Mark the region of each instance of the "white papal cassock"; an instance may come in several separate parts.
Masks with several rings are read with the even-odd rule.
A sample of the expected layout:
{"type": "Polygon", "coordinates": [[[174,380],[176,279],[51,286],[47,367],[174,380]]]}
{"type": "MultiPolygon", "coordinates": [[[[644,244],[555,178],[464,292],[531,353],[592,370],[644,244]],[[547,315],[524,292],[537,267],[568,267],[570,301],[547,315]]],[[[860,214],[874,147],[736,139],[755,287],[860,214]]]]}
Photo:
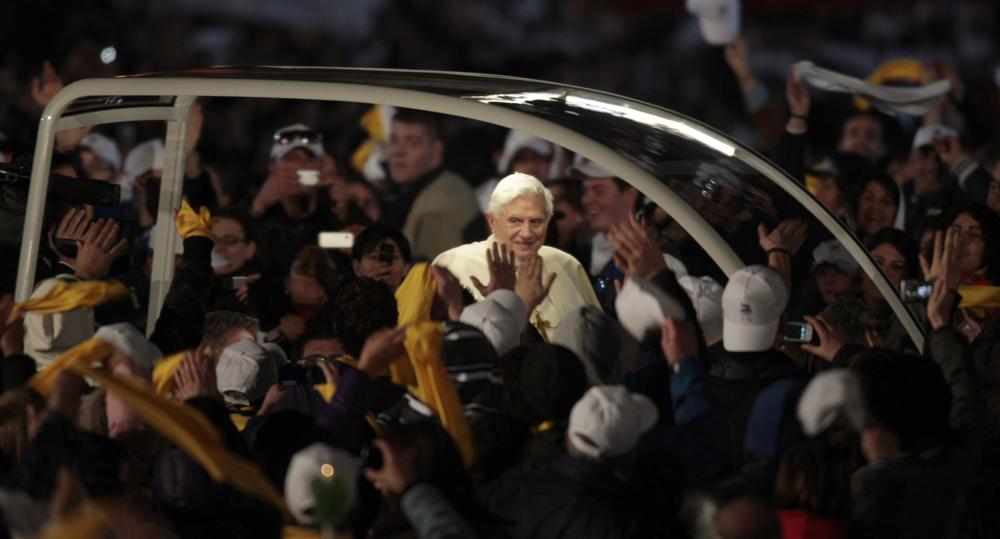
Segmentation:
{"type": "MultiPolygon", "coordinates": [[[[571,255],[553,247],[543,246],[537,251],[543,262],[542,278],[545,283],[551,273],[557,273],[556,278],[548,295],[529,316],[529,321],[548,342],[553,331],[569,313],[582,306],[586,305],[601,308],[590,282],[589,276],[580,263],[571,255]]],[[[443,266],[456,276],[463,287],[470,291],[477,301],[484,299],[470,277],[475,276],[481,283],[488,284],[490,279],[486,253],[495,240],[492,235],[484,241],[462,245],[446,251],[434,259],[433,264],[443,266]]]]}

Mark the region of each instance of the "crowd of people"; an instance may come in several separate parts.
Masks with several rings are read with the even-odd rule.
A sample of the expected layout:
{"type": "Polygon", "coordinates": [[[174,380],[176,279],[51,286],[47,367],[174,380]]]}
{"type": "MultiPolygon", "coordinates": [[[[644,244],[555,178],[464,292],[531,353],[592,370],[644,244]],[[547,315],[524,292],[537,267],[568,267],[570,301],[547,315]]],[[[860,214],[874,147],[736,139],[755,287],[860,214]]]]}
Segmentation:
{"type": "MultiPolygon", "coordinates": [[[[243,180],[218,159],[217,127],[236,110],[205,99],[192,107],[183,159],[183,204],[166,223],[157,213],[165,150],[158,128],[142,125],[126,143],[120,127],[74,128],[58,134],[52,172],[117,184],[121,198],[105,207],[61,199],[48,204],[33,292],[27,301],[0,300],[0,530],[9,537],[475,537],[697,537],[701,538],[992,537],[999,528],[1000,468],[1000,268],[1000,228],[1000,167],[960,77],[944,63],[889,62],[869,82],[904,87],[948,79],[951,89],[921,115],[890,114],[850,95],[836,106],[795,72],[786,76],[783,105],[770,98],[743,38],[721,48],[745,101],[745,120],[770,157],[861,241],[925,334],[922,348],[855,257],[812,218],[765,211],[782,195],[713,165],[699,167],[698,191],[679,193],[689,204],[723,208],[711,222],[749,265],[725,276],[663,209],[609,170],[528,133],[487,128],[425,112],[384,106],[352,110],[353,145],[325,129],[330,119],[290,113],[242,147],[261,149],[263,180],[243,180]],[[148,327],[154,240],[157,234],[178,234],[172,280],[153,327],[148,327]]],[[[30,83],[31,106],[40,111],[63,86],[64,72],[45,62],[30,83]]],[[[4,216],[16,212],[17,192],[3,186],[4,216]]],[[[13,290],[12,259],[0,261],[4,290],[13,290]]],[[[3,145],[4,162],[18,159],[16,146],[3,145]]]]}

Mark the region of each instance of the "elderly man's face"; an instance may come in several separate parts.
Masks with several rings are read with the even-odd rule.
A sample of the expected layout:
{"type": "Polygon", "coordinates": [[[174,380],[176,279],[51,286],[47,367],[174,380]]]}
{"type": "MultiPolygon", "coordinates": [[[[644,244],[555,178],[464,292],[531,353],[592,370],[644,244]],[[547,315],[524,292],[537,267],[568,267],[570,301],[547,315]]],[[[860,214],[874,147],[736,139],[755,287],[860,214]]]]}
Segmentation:
{"type": "Polygon", "coordinates": [[[499,211],[497,215],[488,212],[487,218],[495,238],[499,243],[507,245],[512,249],[517,259],[524,259],[533,256],[544,243],[550,215],[546,215],[546,206],[544,197],[540,195],[517,197],[499,211]]]}

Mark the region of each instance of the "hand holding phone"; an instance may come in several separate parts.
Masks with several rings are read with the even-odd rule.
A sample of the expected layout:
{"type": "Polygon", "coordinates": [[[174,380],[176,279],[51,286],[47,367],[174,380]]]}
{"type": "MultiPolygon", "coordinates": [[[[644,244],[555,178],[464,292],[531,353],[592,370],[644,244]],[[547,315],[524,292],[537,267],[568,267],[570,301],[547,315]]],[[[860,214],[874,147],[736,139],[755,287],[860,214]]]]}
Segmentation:
{"type": "Polygon", "coordinates": [[[799,343],[819,344],[819,337],[812,325],[802,322],[789,322],[785,324],[784,337],[784,342],[799,343]]]}
{"type": "Polygon", "coordinates": [[[905,280],[900,283],[900,294],[903,301],[923,304],[927,303],[933,291],[934,281],[915,280],[905,280]]]}

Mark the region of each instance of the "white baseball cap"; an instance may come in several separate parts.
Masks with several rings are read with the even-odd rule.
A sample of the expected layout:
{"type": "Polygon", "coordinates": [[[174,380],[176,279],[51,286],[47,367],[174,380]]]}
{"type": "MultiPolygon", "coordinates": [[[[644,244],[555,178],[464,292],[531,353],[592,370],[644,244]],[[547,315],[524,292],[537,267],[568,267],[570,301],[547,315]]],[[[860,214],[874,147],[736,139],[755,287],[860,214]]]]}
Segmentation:
{"type": "Polygon", "coordinates": [[[572,447],[585,456],[596,459],[622,456],[634,447],[642,435],[656,424],[658,417],[658,412],[654,403],[644,395],[630,392],[626,387],[619,385],[592,386],[574,406],[570,414],[567,437],[572,447]]]}
{"type": "Polygon", "coordinates": [[[278,366],[273,354],[252,339],[242,339],[223,349],[216,366],[217,387],[226,402],[247,405],[264,396],[270,387],[278,382],[278,366]]]}
{"type": "Polygon", "coordinates": [[[359,459],[345,451],[320,442],[317,442],[295,453],[290,461],[285,478],[284,489],[285,498],[288,508],[299,524],[316,524],[318,521],[314,513],[317,502],[312,484],[315,479],[324,478],[339,484],[336,491],[339,495],[338,504],[342,504],[341,509],[344,513],[352,507],[357,494],[357,480],[360,468],[359,459]]]}
{"type": "Polygon", "coordinates": [[[517,294],[510,290],[500,289],[491,293],[483,300],[465,307],[460,316],[460,322],[470,325],[480,330],[492,344],[498,355],[503,355],[520,344],[521,336],[528,319],[527,307],[517,294]]]}
{"type": "Polygon", "coordinates": [[[788,293],[780,276],[770,267],[759,265],[752,265],[739,270],[731,275],[722,295],[723,325],[723,336],[724,348],[731,352],[750,352],[763,351],[772,347],[777,333],[780,320],[788,302],[788,293]]]}
{"type": "Polygon", "coordinates": [[[135,365],[143,369],[151,370],[153,366],[163,355],[159,348],[145,337],[134,325],[125,322],[101,326],[93,336],[107,342],[124,355],[128,357],[135,365]]]}
{"type": "Polygon", "coordinates": [[[687,0],[686,4],[688,11],[697,17],[702,34],[706,42],[713,45],[726,45],[732,42],[740,33],[740,0],[687,0]]]}
{"type": "Polygon", "coordinates": [[[135,146],[127,155],[125,159],[123,172],[126,177],[132,180],[151,170],[162,170],[164,167],[165,156],[164,155],[164,142],[160,139],[151,139],[135,146]]]}
{"type": "Polygon", "coordinates": [[[543,157],[550,157],[553,153],[554,146],[549,142],[523,131],[512,129],[507,136],[502,153],[498,161],[497,170],[498,174],[507,174],[513,158],[521,149],[528,149],[543,157]]]}
{"type": "Polygon", "coordinates": [[[575,154],[570,171],[586,178],[593,178],[597,179],[608,178],[615,178],[618,176],[579,154],[575,154]]]}
{"type": "Polygon", "coordinates": [[[843,246],[838,240],[832,239],[821,243],[813,250],[813,263],[812,268],[814,269],[823,264],[829,264],[833,266],[843,273],[854,273],[858,268],[858,263],[843,246]]]}
{"type": "Polygon", "coordinates": [[[723,328],[722,298],[723,287],[709,276],[698,277],[684,275],[677,278],[678,282],[688,295],[696,312],[699,324],[707,345],[711,346],[722,340],[723,328]]]}
{"type": "Polygon", "coordinates": [[[659,330],[661,324],[668,317],[683,321],[686,317],[684,310],[678,301],[655,285],[641,277],[633,276],[626,280],[615,301],[615,307],[620,323],[637,341],[641,341],[648,333],[659,330]]]}
{"type": "Polygon", "coordinates": [[[833,424],[840,417],[844,417],[853,429],[860,432],[864,426],[865,414],[860,385],[855,375],[847,369],[832,369],[816,374],[805,388],[798,403],[797,414],[805,433],[811,436],[817,435],[833,424]]]}
{"type": "Polygon", "coordinates": [[[315,158],[323,155],[322,136],[317,130],[303,124],[295,124],[278,129],[274,134],[270,155],[271,160],[278,160],[294,149],[302,148],[312,153],[315,158]]]}
{"type": "Polygon", "coordinates": [[[958,138],[957,131],[947,126],[939,124],[934,124],[920,127],[915,134],[912,147],[914,150],[927,145],[932,145],[934,141],[940,138],[948,136],[958,138]]]}
{"type": "Polygon", "coordinates": [[[122,164],[122,158],[121,153],[116,143],[110,138],[100,133],[92,132],[80,139],[78,146],[85,148],[91,151],[101,159],[111,165],[116,171],[121,170],[122,164]]]}

